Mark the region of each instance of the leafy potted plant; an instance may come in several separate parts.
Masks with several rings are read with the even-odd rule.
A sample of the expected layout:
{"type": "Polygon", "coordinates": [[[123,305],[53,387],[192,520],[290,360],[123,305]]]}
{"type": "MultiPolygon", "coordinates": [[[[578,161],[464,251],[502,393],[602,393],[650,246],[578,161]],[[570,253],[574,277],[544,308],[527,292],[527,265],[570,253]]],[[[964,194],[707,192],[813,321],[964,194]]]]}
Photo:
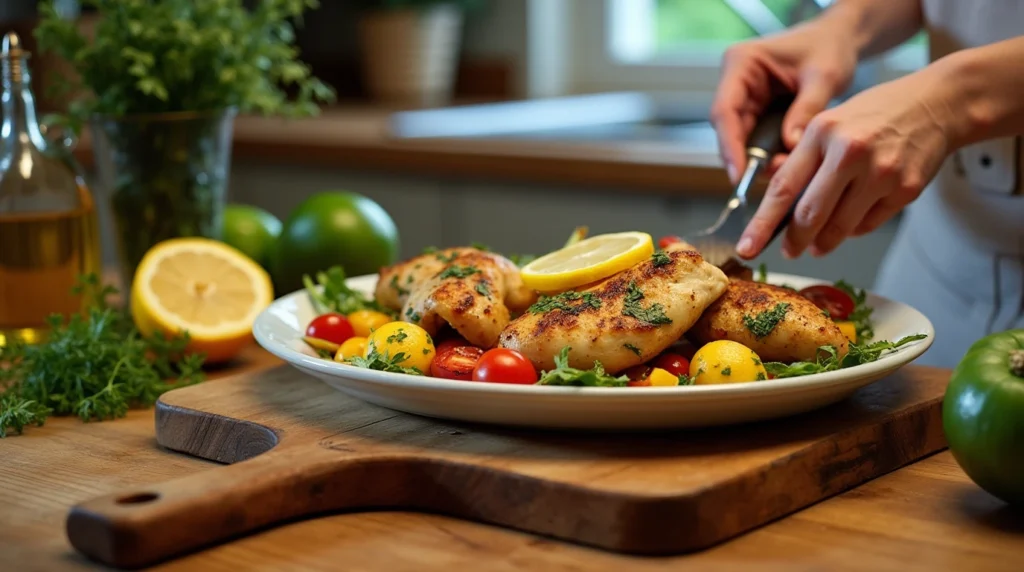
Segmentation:
{"type": "Polygon", "coordinates": [[[480,0],[359,0],[363,11],[359,24],[359,31],[365,79],[368,90],[375,99],[405,104],[435,105],[444,103],[450,99],[454,84],[464,11],[478,6],[480,0]]]}
{"type": "Polygon", "coordinates": [[[141,256],[155,243],[177,236],[219,237],[229,172],[234,117],[239,113],[310,115],[318,111],[317,101],[330,101],[335,92],[314,77],[298,57],[292,21],[319,4],[317,0],[262,0],[249,10],[242,0],[83,0],[83,6],[94,8],[95,23],[88,38],[73,21],[60,17],[52,0],[42,1],[36,36],[40,49],[53,52],[74,66],[76,78],[65,87],[86,94],[69,105],[68,120],[74,130],[88,124],[97,174],[109,200],[117,232],[123,279],[129,285],[141,256]]]}

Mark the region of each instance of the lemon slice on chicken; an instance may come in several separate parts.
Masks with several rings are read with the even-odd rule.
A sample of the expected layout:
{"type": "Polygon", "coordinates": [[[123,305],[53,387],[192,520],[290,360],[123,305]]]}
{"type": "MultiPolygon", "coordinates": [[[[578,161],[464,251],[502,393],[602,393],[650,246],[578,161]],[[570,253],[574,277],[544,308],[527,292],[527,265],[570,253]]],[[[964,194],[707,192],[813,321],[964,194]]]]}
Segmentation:
{"type": "Polygon", "coordinates": [[[233,358],[251,339],[252,326],[257,316],[274,298],[269,275],[257,264],[236,249],[218,241],[202,238],[178,238],[160,242],[148,251],[138,266],[132,284],[130,305],[134,322],[144,335],[162,334],[173,335],[188,332],[190,339],[187,351],[191,353],[204,353],[208,362],[220,362],[233,358]]]}
{"type": "Polygon", "coordinates": [[[527,287],[546,293],[563,291],[592,283],[627,269],[651,256],[655,250],[651,235],[641,232],[620,232],[593,236],[552,252],[529,263],[521,269],[521,277],[527,287]]]}

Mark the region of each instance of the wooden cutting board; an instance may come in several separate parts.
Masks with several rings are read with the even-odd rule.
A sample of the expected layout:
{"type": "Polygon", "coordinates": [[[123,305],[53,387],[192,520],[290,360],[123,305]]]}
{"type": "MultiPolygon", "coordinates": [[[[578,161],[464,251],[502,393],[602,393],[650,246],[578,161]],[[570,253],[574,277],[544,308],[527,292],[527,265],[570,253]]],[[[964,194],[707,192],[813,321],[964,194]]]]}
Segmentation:
{"type": "Polygon", "coordinates": [[[400,413],[361,402],[289,367],[282,367],[169,392],[157,403],[156,436],[161,446],[230,465],[154,486],[95,499],[72,508],[66,523],[68,538],[79,552],[118,568],[144,566],[289,520],[332,512],[398,508],[437,512],[625,553],[659,555],[704,549],[946,447],[941,424],[941,402],[949,372],[913,366],[863,389],[841,404],[787,419],[732,427],[629,435],[555,433],[454,423],[400,413]]]}

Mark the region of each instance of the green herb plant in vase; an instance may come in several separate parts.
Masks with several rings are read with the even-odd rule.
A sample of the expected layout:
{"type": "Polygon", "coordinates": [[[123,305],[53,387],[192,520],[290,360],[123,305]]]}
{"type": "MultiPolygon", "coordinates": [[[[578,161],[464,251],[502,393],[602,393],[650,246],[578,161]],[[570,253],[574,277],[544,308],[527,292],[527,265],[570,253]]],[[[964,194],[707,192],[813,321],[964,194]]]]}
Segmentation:
{"type": "Polygon", "coordinates": [[[178,236],[219,237],[226,198],[234,118],[239,113],[304,116],[318,113],[318,103],[332,100],[335,92],[314,77],[298,57],[293,26],[306,9],[317,8],[318,0],[260,0],[248,9],[243,0],[82,0],[83,7],[94,7],[95,26],[88,38],[74,21],[62,18],[50,0],[40,3],[40,21],[35,35],[41,50],[52,52],[68,61],[79,76],[65,88],[84,94],[69,105],[67,120],[75,131],[88,124],[101,191],[107,192],[116,228],[123,283],[130,284],[140,259],[155,243],[178,236]]]}

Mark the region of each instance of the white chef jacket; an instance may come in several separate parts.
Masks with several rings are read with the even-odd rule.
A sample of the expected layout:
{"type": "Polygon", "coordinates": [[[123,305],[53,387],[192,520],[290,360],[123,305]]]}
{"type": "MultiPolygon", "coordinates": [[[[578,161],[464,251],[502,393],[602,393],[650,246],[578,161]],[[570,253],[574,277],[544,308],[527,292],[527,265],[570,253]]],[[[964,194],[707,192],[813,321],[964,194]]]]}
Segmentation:
{"type": "MultiPolygon", "coordinates": [[[[879,294],[912,305],[925,314],[937,329],[933,346],[917,363],[947,367],[955,366],[971,343],[989,333],[1024,327],[1024,145],[1021,134],[982,142],[958,150],[945,161],[939,172],[919,198],[907,208],[894,241],[883,261],[875,288],[879,294]]],[[[1024,34],[1024,0],[922,0],[933,60],[957,50],[985,45],[1024,34]]],[[[1019,62],[1024,74],[1024,60],[1019,62]]]]}

